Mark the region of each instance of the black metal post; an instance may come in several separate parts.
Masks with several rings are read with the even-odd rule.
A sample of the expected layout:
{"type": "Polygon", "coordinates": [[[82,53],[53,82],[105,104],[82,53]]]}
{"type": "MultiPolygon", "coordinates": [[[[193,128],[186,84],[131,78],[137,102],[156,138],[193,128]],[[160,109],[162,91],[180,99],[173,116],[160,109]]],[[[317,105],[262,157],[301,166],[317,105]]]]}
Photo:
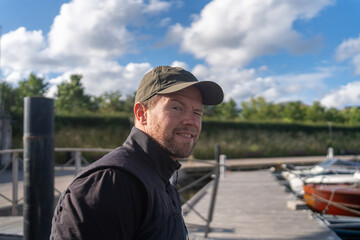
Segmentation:
{"type": "Polygon", "coordinates": [[[53,213],[54,199],[54,106],[53,99],[38,97],[26,97],[24,100],[24,134],[23,138],[24,148],[24,227],[24,240],[38,240],[49,239],[51,228],[51,222],[53,213]]]}
{"type": "Polygon", "coordinates": [[[220,164],[219,166],[220,160],[220,145],[216,144],[215,147],[215,157],[217,164],[215,171],[215,176],[213,188],[210,205],[208,216],[207,223],[205,231],[205,238],[207,238],[208,234],[210,231],[210,224],[212,220],[214,208],[215,208],[215,203],[217,192],[219,179],[220,171],[220,164]]]}

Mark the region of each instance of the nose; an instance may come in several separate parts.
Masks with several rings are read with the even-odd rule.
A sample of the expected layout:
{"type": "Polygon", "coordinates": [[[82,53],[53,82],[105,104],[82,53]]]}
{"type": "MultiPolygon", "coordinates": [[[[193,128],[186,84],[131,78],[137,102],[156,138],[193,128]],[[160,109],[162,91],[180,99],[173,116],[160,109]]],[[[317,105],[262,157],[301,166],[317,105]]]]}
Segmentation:
{"type": "Polygon", "coordinates": [[[198,130],[201,129],[201,116],[198,115],[198,114],[190,112],[186,112],[188,113],[184,113],[183,116],[184,117],[182,123],[183,121],[183,125],[189,126],[193,126],[197,128],[198,130]]]}

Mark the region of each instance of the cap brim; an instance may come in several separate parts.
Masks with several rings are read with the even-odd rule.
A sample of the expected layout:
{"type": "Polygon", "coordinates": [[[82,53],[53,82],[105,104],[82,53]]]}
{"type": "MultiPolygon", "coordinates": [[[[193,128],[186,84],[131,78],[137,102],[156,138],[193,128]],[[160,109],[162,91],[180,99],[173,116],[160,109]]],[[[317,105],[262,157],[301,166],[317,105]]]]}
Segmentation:
{"type": "Polygon", "coordinates": [[[224,94],[221,87],[216,83],[211,81],[200,81],[198,82],[190,82],[180,83],[173,86],[167,88],[161,91],[157,92],[157,94],[166,94],[175,92],[191,86],[193,86],[197,87],[200,91],[202,95],[202,103],[205,105],[215,105],[219,104],[223,101],[224,95],[224,94]]]}

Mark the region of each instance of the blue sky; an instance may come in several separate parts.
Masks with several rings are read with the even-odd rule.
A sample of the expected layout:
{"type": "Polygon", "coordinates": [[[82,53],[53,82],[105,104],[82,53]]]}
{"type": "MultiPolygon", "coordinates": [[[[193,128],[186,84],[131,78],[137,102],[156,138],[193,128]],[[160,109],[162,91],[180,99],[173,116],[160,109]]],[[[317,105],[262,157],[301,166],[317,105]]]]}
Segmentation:
{"type": "Polygon", "coordinates": [[[325,107],[360,106],[360,0],[299,0],[295,1],[281,0],[176,0],[170,1],[146,0],[36,0],[28,1],[0,0],[0,23],[2,27],[1,50],[1,79],[15,84],[33,72],[46,79],[52,85],[47,96],[53,96],[59,83],[69,80],[69,76],[74,73],[82,74],[86,93],[98,96],[106,91],[120,90],[124,96],[133,93],[142,77],[148,70],[159,65],[181,66],[191,71],[201,80],[212,80],[220,84],[224,89],[226,100],[233,98],[238,104],[252,97],[262,96],[268,101],[276,102],[301,101],[309,105],[319,100],[325,107]]]}

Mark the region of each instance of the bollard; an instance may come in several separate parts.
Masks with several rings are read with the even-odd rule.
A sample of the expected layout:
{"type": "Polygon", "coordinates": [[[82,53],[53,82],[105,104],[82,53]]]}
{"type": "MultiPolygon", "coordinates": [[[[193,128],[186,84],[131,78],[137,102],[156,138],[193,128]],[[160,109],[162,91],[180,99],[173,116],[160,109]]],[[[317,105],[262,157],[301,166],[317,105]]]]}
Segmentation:
{"type": "Polygon", "coordinates": [[[51,224],[53,212],[54,200],[54,114],[53,99],[38,97],[26,97],[24,100],[24,134],[23,138],[24,146],[24,223],[23,228],[24,236],[23,240],[41,240],[49,239],[51,228],[51,224]]]}
{"type": "Polygon", "coordinates": [[[334,158],[334,149],[331,147],[329,147],[328,150],[327,158],[331,159],[334,158]]]}
{"type": "Polygon", "coordinates": [[[221,179],[224,179],[226,174],[226,155],[222,154],[220,156],[220,173],[221,179]]]}

